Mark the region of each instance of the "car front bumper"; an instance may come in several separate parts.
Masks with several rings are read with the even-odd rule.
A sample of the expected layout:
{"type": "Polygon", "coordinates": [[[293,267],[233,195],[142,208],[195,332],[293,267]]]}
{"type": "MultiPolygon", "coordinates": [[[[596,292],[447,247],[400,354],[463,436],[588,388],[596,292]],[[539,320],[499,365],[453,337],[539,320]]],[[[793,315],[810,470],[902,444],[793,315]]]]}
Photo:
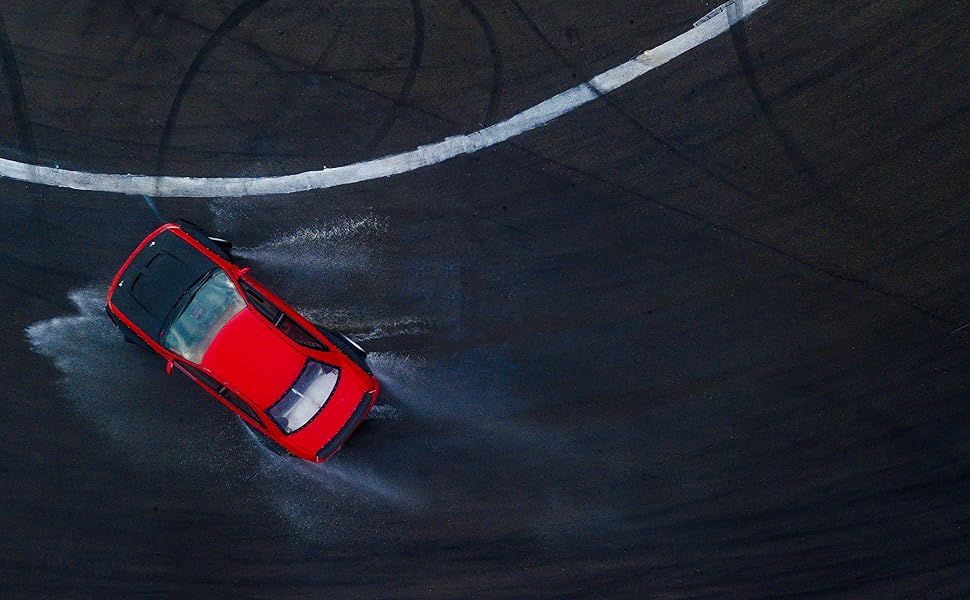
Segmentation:
{"type": "Polygon", "coordinates": [[[363,394],[361,400],[348,420],[335,436],[316,453],[316,458],[317,462],[322,462],[326,460],[339,450],[351,435],[363,421],[371,408],[376,402],[379,390],[376,386],[375,389],[363,394]]]}

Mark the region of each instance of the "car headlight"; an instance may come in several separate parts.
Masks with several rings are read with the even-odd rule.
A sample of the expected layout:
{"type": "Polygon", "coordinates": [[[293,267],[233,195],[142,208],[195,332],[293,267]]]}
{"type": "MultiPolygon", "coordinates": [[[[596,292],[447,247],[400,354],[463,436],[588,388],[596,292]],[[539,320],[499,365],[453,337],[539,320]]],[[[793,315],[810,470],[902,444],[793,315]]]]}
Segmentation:
{"type": "Polygon", "coordinates": [[[268,413],[285,434],[290,434],[302,428],[317,415],[332,395],[339,377],[339,369],[322,363],[309,360],[294,384],[279,401],[269,408],[268,413]]]}

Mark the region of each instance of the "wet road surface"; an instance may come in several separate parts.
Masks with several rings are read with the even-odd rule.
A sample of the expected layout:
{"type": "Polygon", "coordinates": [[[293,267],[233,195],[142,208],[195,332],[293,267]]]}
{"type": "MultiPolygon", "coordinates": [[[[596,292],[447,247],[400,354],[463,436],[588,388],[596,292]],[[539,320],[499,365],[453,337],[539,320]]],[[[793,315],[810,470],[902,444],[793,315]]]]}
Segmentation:
{"type": "MultiPolygon", "coordinates": [[[[394,177],[289,196],[155,200],[0,181],[0,295],[7,352],[0,369],[5,417],[0,424],[0,589],[6,597],[555,597],[966,596],[970,579],[970,421],[967,410],[970,109],[968,6],[950,2],[774,2],[731,31],[556,122],[484,151],[394,177]],[[187,381],[165,375],[162,361],[121,342],[102,311],[107,282],[133,247],[159,223],[184,217],[235,241],[239,260],[302,312],[362,339],[386,391],[375,412],[336,458],[325,465],[305,464],[265,452],[235,418],[187,381]]],[[[82,171],[259,177],[339,165],[409,149],[500,121],[688,30],[713,3],[478,0],[301,3],[288,0],[42,3],[12,0],[0,6],[0,157],[82,171]]]]}

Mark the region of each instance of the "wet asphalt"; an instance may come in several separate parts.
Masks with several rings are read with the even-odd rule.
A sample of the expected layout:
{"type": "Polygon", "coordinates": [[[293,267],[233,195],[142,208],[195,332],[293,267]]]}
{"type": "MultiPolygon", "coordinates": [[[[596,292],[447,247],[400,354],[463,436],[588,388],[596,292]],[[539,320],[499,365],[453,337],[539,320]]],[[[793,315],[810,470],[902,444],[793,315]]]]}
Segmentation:
{"type": "MultiPolygon", "coordinates": [[[[0,369],[0,591],[4,597],[462,598],[475,597],[961,597],[970,593],[970,420],[968,414],[970,199],[970,8],[963,2],[775,1],[730,32],[547,126],[476,154],[386,179],[288,196],[212,199],[148,199],[0,181],[0,329],[7,348],[0,369]],[[386,391],[375,412],[334,460],[318,467],[266,453],[231,414],[185,380],[166,376],[162,361],[121,342],[101,309],[107,283],[132,248],[160,222],[183,217],[234,241],[239,260],[302,312],[362,339],[386,391]]],[[[468,0],[304,3],[287,0],[8,2],[0,6],[0,157],[100,172],[256,177],[334,166],[400,151],[495,123],[684,32],[713,2],[468,0]]]]}

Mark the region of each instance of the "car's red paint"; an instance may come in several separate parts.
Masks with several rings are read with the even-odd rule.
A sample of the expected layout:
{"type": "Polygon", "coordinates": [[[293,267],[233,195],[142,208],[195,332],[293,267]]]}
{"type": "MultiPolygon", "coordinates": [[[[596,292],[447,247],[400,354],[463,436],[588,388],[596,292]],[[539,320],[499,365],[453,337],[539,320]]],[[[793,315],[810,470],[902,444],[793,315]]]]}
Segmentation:
{"type": "Polygon", "coordinates": [[[297,457],[316,462],[324,459],[315,454],[338,435],[358,408],[365,393],[372,393],[369,404],[359,416],[360,422],[376,402],[380,389],[378,381],[337,348],[310,323],[280,298],[255,280],[242,268],[224,259],[194,239],[175,223],[168,223],[155,230],[134,250],[113,279],[107,297],[107,308],[116,319],[135,334],[152,350],[168,361],[173,361],[176,367],[245,421],[297,457]],[[112,303],[112,297],[124,272],[135,258],[159,235],[166,231],[172,232],[226,273],[235,284],[241,296],[246,297],[239,284],[241,280],[256,290],[330,350],[323,351],[301,346],[280,331],[252,306],[248,306],[229,321],[220,331],[199,364],[190,365],[220,383],[254,409],[261,419],[254,420],[192,374],[185,361],[162,346],[148,333],[144,332],[112,303]],[[294,382],[309,358],[341,368],[335,391],[318,415],[302,428],[289,435],[284,434],[264,411],[276,402],[294,382]]]}
{"type": "Polygon", "coordinates": [[[267,409],[282,396],[297,378],[308,357],[287,342],[279,333],[268,326],[256,310],[247,307],[231,319],[221,330],[203,357],[202,366],[212,373],[218,373],[239,388],[247,390],[248,399],[258,408],[267,409]]]}

